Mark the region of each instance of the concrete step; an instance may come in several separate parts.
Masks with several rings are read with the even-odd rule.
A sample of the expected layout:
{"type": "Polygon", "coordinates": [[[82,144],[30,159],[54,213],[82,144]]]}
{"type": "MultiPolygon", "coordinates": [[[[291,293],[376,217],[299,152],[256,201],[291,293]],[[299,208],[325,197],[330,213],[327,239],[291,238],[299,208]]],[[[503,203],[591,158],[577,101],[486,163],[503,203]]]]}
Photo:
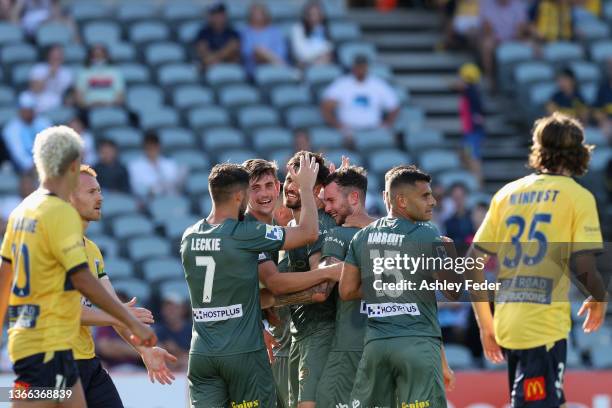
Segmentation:
{"type": "Polygon", "coordinates": [[[391,68],[396,74],[413,73],[455,73],[460,66],[466,62],[471,61],[471,57],[466,53],[450,53],[442,52],[438,53],[428,52],[388,52],[380,55],[380,60],[391,68]]]}
{"type": "Polygon", "coordinates": [[[398,32],[370,33],[364,35],[364,40],[374,44],[379,52],[392,51],[432,51],[440,40],[439,32],[435,31],[431,32],[423,32],[407,33],[399,30],[398,32]]]}
{"type": "Polygon", "coordinates": [[[483,161],[483,173],[487,181],[501,183],[506,183],[510,181],[527,175],[530,171],[525,166],[525,160],[492,160],[492,161],[483,161]]]}
{"type": "Polygon", "coordinates": [[[371,32],[378,31],[382,32],[399,31],[439,30],[441,25],[439,16],[434,12],[423,10],[395,11],[392,13],[379,13],[372,9],[354,9],[348,13],[347,18],[359,24],[364,32],[371,32]]]}
{"type": "Polygon", "coordinates": [[[454,74],[399,74],[395,76],[397,83],[405,87],[414,95],[421,93],[428,94],[438,94],[436,93],[447,94],[453,91],[449,85],[458,77],[454,74]]]}
{"type": "Polygon", "coordinates": [[[444,95],[412,95],[411,101],[413,104],[424,109],[427,115],[435,116],[446,115],[458,115],[459,107],[459,95],[450,95],[446,94],[444,95]]]}

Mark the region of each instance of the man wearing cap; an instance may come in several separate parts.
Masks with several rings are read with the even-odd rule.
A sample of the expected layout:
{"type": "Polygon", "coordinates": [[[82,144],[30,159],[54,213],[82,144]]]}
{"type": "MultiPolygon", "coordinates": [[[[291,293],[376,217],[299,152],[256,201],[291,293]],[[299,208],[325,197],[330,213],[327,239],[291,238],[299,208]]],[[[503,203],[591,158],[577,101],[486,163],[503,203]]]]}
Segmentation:
{"type": "Polygon", "coordinates": [[[359,54],[353,60],[351,73],[335,80],[324,92],[321,108],[324,119],[329,125],[342,131],[349,135],[351,131],[384,127],[392,127],[399,112],[399,102],[396,94],[387,82],[368,73],[369,64],[367,56],[359,54]]]}
{"type": "Polygon", "coordinates": [[[154,328],[158,337],[159,344],[175,356],[177,357],[177,362],[170,365],[173,370],[178,371],[183,371],[187,370],[188,354],[190,348],[192,329],[191,319],[188,319],[188,313],[187,303],[189,299],[186,286],[185,287],[185,294],[172,289],[162,289],[161,294],[162,303],[160,308],[161,320],[154,328]]]}
{"type": "Polygon", "coordinates": [[[34,109],[36,101],[30,93],[22,93],[19,98],[19,108],[18,115],[10,120],[3,129],[2,134],[3,140],[12,162],[18,172],[21,173],[30,171],[33,167],[33,163],[32,150],[36,136],[39,132],[50,126],[51,122],[47,119],[41,116],[37,116],[34,109]]]}
{"type": "Polygon", "coordinates": [[[225,5],[220,2],[209,7],[208,12],[207,25],[201,29],[196,37],[196,50],[203,68],[207,68],[215,64],[222,63],[236,63],[239,61],[240,41],[239,34],[228,24],[225,5]]]}

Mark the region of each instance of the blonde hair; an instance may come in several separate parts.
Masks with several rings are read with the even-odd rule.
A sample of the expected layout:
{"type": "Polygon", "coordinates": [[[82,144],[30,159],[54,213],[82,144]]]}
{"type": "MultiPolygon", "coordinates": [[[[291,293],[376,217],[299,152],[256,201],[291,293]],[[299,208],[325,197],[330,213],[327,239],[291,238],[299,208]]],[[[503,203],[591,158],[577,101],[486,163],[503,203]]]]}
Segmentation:
{"type": "Polygon", "coordinates": [[[80,169],[80,173],[89,175],[95,178],[97,178],[97,172],[90,166],[86,164],[81,164],[80,169]]]}
{"type": "Polygon", "coordinates": [[[54,126],[45,129],[38,133],[34,142],[33,153],[33,160],[41,181],[52,178],[60,177],[65,174],[70,164],[80,156],[83,149],[83,141],[76,131],[67,126],[54,126]]]}

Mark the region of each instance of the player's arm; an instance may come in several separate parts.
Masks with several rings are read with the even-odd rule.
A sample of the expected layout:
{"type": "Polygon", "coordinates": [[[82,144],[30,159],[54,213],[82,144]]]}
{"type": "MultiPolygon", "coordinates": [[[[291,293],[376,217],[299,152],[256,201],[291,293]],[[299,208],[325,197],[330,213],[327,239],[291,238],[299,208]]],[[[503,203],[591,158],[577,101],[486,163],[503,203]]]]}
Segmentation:
{"type": "Polygon", "coordinates": [[[0,345],[1,343],[2,331],[1,329],[4,324],[4,318],[6,314],[7,310],[13,275],[12,263],[8,259],[2,258],[0,260],[0,345]]]}
{"type": "MultiPolygon", "coordinates": [[[[329,295],[328,290],[331,292],[327,280],[323,280],[322,282],[303,290],[293,293],[282,295],[277,297],[275,305],[276,307],[295,304],[306,304],[322,302],[326,300],[329,295]]],[[[309,263],[311,268],[314,268],[311,271],[303,272],[305,274],[309,274],[322,269],[317,267],[320,260],[321,253],[318,251],[309,256],[309,263]]],[[[335,266],[331,266],[323,268],[325,274],[330,273],[330,278],[337,273],[333,270],[339,267],[335,266]]],[[[291,273],[290,275],[295,275],[299,273],[291,273]]]]}
{"type": "Polygon", "coordinates": [[[576,280],[580,283],[579,287],[589,295],[582,305],[578,313],[578,317],[586,314],[586,318],[583,324],[583,330],[588,333],[598,330],[604,322],[609,298],[605,288],[606,287],[600,274],[597,269],[596,254],[592,251],[585,251],[572,254],[570,260],[570,264],[576,280]]]}
{"type": "Polygon", "coordinates": [[[342,300],[349,300],[360,299],[362,298],[361,283],[361,278],[360,271],[357,266],[344,261],[339,284],[339,293],[342,300]]]}
{"type": "Polygon", "coordinates": [[[455,373],[449,365],[447,360],[444,346],[442,344],[441,351],[441,356],[443,372],[443,376],[445,385],[448,391],[452,391],[454,389],[456,380],[455,373]]]}
{"type": "Polygon", "coordinates": [[[271,260],[260,264],[258,269],[259,275],[259,279],[275,296],[287,294],[304,290],[328,280],[333,280],[340,272],[341,268],[336,265],[325,266],[305,272],[283,273],[279,272],[277,267],[271,260]]]}
{"type": "MultiPolygon", "coordinates": [[[[434,273],[435,278],[441,281],[457,284],[463,282],[463,275],[451,270],[442,269],[434,273]]],[[[458,257],[456,248],[452,239],[444,236],[441,237],[442,242],[434,245],[441,245],[441,249],[443,249],[446,256],[454,259],[458,257]]],[[[461,292],[452,290],[443,290],[442,293],[448,300],[455,301],[459,300],[462,294],[461,292]]],[[[441,257],[441,254],[437,255],[441,257]]]]}

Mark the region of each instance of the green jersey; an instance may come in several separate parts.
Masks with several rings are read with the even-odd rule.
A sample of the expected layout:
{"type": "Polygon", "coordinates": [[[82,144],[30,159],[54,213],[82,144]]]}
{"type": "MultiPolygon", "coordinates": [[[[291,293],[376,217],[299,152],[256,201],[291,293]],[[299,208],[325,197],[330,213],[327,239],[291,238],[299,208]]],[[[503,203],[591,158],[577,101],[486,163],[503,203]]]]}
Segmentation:
{"type": "Polygon", "coordinates": [[[425,337],[442,337],[438,321],[435,291],[423,289],[423,283],[428,285],[434,281],[431,269],[422,266],[432,263],[428,260],[445,256],[439,233],[432,223],[414,223],[404,218],[383,217],[358,232],[351,241],[345,262],[360,268],[363,299],[366,303],[368,320],[365,338],[365,344],[372,340],[386,338],[414,336],[425,337]],[[405,284],[399,287],[387,285],[396,283],[405,284]],[[414,263],[419,259],[420,264],[414,263]]]}
{"type": "Polygon", "coordinates": [[[181,242],[181,254],[183,266],[190,293],[194,326],[190,353],[212,356],[221,356],[255,351],[264,348],[262,332],[263,327],[259,296],[258,273],[258,254],[263,251],[269,252],[281,249],[285,239],[285,232],[282,227],[269,225],[257,222],[246,222],[229,219],[218,225],[212,225],[203,220],[186,229],[181,242]]]}
{"type": "MultiPolygon", "coordinates": [[[[337,294],[337,289],[332,293],[336,295],[336,310],[335,331],[332,346],[332,351],[361,351],[363,347],[364,336],[367,319],[366,314],[365,303],[360,300],[343,301],[337,294]]],[[[351,240],[360,229],[356,227],[337,227],[330,230],[324,239],[321,258],[332,257],[344,261],[351,240]]]]}
{"type": "MultiPolygon", "coordinates": [[[[259,256],[258,260],[260,264],[261,263],[270,260],[277,264],[279,260],[279,251],[277,250],[272,252],[262,252],[259,256]]],[[[243,221],[260,222],[257,218],[250,213],[245,213],[243,221]]],[[[277,225],[273,218],[271,225],[277,225]]]]}
{"type": "MultiPolygon", "coordinates": [[[[291,332],[294,337],[299,340],[319,330],[333,327],[335,316],[335,303],[334,299],[330,297],[325,302],[302,305],[295,305],[291,306],[291,332]]],[[[311,256],[321,251],[326,233],[332,228],[336,226],[334,219],[327,214],[321,209],[318,210],[319,236],[315,243],[302,247],[286,251],[285,256],[288,262],[288,272],[305,272],[310,270],[309,260],[311,256]]],[[[295,220],[291,220],[291,225],[295,224],[295,220]]]]}

